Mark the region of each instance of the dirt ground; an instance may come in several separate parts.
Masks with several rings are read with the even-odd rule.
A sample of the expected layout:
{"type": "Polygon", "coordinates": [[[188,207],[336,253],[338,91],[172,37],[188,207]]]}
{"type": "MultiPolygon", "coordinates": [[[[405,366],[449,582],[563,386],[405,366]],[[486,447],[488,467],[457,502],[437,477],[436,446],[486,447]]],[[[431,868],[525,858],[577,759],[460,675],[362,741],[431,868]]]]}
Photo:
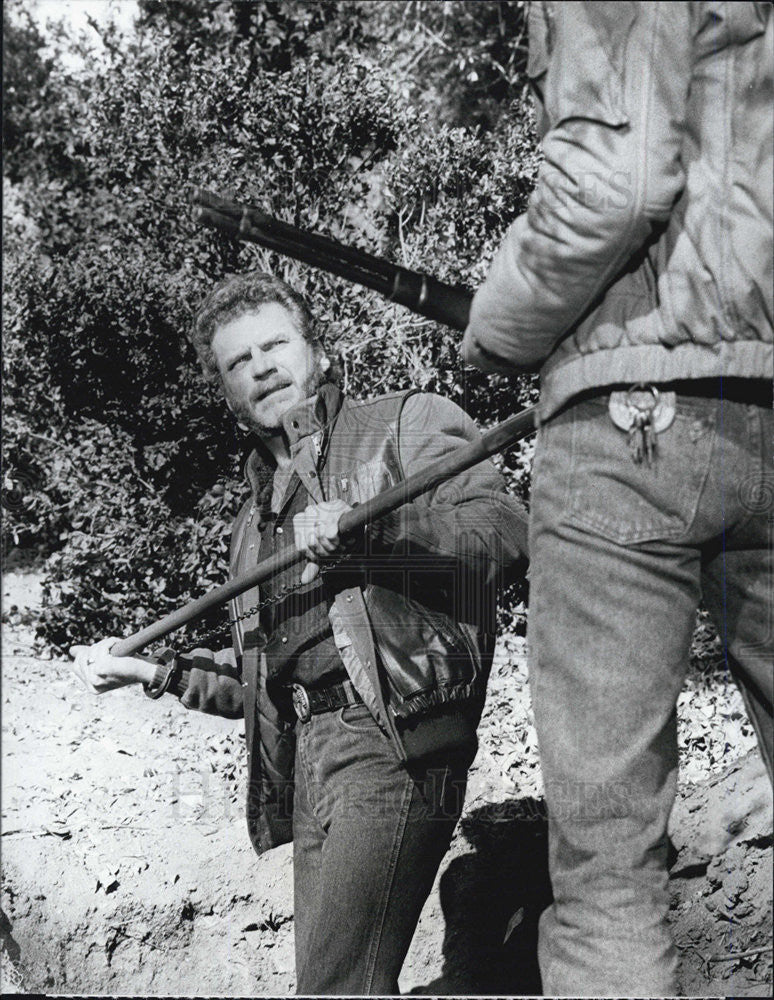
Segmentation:
{"type": "MultiPolygon", "coordinates": [[[[242,725],[186,711],[172,698],[150,703],[138,689],[92,697],[76,686],[65,663],[34,655],[31,635],[40,581],[34,573],[16,571],[3,578],[2,793],[2,991],[126,995],[286,995],[294,992],[291,854],[288,845],[258,859],[249,845],[243,813],[245,775],[242,725]]],[[[425,908],[400,981],[403,993],[533,995],[541,993],[535,953],[537,916],[551,898],[541,780],[527,692],[523,639],[511,634],[500,642],[481,729],[482,748],[472,773],[464,816],[425,908]]],[[[772,972],[772,794],[738,695],[720,674],[691,677],[680,703],[681,785],[672,821],[671,917],[679,953],[682,994],[691,996],[770,995],[772,972]]]]}

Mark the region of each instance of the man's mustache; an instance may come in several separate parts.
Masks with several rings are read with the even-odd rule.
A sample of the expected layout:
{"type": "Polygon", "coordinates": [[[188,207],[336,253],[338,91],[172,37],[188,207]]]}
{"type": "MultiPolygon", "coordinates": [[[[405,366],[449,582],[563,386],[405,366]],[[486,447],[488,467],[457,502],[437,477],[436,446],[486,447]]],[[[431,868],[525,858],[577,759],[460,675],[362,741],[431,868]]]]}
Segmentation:
{"type": "Polygon", "coordinates": [[[262,385],[251,393],[250,398],[250,403],[255,403],[260,401],[273,392],[291,385],[291,381],[286,379],[277,379],[262,385]]]}

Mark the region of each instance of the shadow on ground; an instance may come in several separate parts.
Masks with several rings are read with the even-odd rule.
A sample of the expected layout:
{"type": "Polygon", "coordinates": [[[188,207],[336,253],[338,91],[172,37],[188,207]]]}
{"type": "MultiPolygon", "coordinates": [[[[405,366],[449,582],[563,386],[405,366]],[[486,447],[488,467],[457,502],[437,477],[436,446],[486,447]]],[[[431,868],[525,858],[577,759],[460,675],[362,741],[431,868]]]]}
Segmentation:
{"type": "Polygon", "coordinates": [[[537,959],[537,928],[539,915],[552,900],[548,871],[547,827],[543,803],[533,799],[515,799],[475,810],[461,821],[461,832],[474,851],[453,860],[440,880],[440,900],[446,928],[443,946],[444,965],[441,975],[431,982],[413,989],[413,994],[493,994],[540,995],[542,991],[537,959]]]}

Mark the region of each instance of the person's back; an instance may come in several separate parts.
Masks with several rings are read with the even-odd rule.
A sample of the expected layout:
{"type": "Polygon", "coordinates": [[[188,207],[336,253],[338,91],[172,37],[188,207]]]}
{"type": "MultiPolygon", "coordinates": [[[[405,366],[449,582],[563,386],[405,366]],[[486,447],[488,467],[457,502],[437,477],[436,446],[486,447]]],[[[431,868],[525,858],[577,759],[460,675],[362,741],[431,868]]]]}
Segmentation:
{"type": "Polygon", "coordinates": [[[533,4],[530,17],[530,75],[543,100],[540,117],[546,161],[528,211],[515,222],[474,302],[465,343],[466,358],[487,371],[541,363],[541,414],[548,417],[581,390],[617,382],[731,376],[772,377],[772,136],[774,19],[770,5],[749,3],[533,4]]]}
{"type": "Polygon", "coordinates": [[[534,4],[530,16],[530,71],[538,95],[545,163],[527,212],[513,224],[474,302],[464,344],[465,358],[490,371],[541,365],[541,418],[531,497],[530,673],[549,813],[554,903],[541,920],[540,961],[546,994],[665,995],[674,991],[676,959],[667,919],[666,829],[678,775],[675,703],[683,682],[697,605],[702,595],[720,631],[730,671],[739,682],[770,773],[772,754],[772,676],[770,506],[763,503],[772,482],[772,123],[774,19],[770,5],[746,3],[534,4]]]}

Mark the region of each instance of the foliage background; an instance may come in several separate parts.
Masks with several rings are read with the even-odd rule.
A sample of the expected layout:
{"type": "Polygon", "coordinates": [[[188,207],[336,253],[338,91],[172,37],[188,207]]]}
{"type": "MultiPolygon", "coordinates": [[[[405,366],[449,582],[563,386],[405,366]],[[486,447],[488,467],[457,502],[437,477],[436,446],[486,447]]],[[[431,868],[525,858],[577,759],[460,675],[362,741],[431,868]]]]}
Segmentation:
{"type": "MultiPolygon", "coordinates": [[[[364,397],[412,385],[448,394],[486,426],[528,403],[536,391],[530,379],[488,378],[460,366],[457,334],[382,301],[378,296],[249,245],[238,245],[192,223],[191,192],[199,185],[254,203],[280,218],[342,239],[443,279],[475,288],[507,223],[523,209],[539,163],[525,83],[524,3],[520,0],[369,2],[354,0],[257,0],[139,0],[135,31],[123,32],[113,23],[78,36],[61,23],[45,40],[29,14],[29,0],[3,4],[4,286],[4,545],[35,546],[46,555],[45,610],[38,629],[42,641],[56,650],[106,634],[126,633],[225,580],[229,523],[246,493],[239,469],[247,446],[212,387],[204,384],[186,334],[197,301],[225,273],[268,267],[306,293],[330,347],[341,356],[348,391],[364,397]]],[[[530,454],[528,445],[504,460],[513,487],[526,497],[530,454]]],[[[202,627],[224,622],[220,611],[202,627]]]]}

